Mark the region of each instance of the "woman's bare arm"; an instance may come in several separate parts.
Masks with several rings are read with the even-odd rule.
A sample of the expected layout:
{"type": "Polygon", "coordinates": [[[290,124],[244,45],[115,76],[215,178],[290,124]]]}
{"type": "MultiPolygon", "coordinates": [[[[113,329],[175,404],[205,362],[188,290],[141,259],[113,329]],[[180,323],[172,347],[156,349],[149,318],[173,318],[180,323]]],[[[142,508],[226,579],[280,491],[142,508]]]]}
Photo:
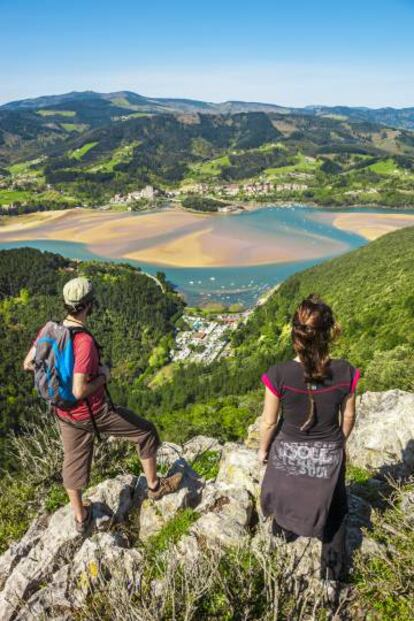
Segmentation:
{"type": "Polygon", "coordinates": [[[268,452],[277,427],[280,405],[280,399],[267,388],[265,389],[265,400],[261,419],[260,432],[260,446],[258,454],[259,459],[263,464],[267,459],[268,452]]]}
{"type": "Polygon", "coordinates": [[[342,408],[342,429],[346,440],[348,439],[353,429],[355,422],[355,418],[356,394],[352,392],[344,401],[342,408]]]}

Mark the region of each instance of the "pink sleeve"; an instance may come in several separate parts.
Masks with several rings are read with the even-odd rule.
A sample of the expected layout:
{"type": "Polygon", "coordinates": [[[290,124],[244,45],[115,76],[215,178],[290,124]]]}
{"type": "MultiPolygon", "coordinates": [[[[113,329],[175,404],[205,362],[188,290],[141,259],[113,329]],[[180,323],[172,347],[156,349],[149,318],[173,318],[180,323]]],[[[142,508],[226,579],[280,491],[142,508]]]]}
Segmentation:
{"type": "Polygon", "coordinates": [[[360,370],[356,368],[352,379],[350,391],[352,393],[354,393],[356,390],[358,382],[361,376],[360,370]]]}
{"type": "Polygon", "coordinates": [[[278,390],[273,385],[267,374],[266,373],[261,376],[261,380],[266,387],[267,388],[276,396],[279,398],[283,397],[282,396],[278,390]]]}

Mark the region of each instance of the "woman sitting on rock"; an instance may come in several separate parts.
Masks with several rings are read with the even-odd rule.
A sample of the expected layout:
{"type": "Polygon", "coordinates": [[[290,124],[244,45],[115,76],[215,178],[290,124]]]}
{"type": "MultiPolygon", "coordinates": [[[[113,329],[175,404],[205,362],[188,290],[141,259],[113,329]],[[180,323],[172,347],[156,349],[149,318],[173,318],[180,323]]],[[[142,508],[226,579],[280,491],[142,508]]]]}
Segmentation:
{"type": "Polygon", "coordinates": [[[347,502],[345,486],[345,444],[354,426],[355,414],[355,392],[360,372],[344,359],[332,359],[329,354],[330,344],[340,332],[330,307],[313,294],[300,304],[293,317],[291,334],[294,351],[297,355],[294,359],[272,366],[261,378],[267,388],[262,419],[259,458],[267,467],[261,490],[261,502],[264,515],[273,517],[273,532],[290,541],[298,536],[317,537],[322,541],[321,577],[330,580],[339,580],[343,574],[345,559],[345,516],[347,512],[347,502]]]}

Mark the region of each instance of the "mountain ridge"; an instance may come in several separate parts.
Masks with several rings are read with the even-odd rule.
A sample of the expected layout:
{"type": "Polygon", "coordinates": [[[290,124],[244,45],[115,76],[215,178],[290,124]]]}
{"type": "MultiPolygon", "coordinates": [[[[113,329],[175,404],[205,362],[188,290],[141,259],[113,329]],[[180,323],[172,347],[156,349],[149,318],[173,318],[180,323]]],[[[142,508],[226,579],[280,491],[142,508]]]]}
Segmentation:
{"type": "Polygon", "coordinates": [[[188,98],[158,97],[148,97],[129,90],[125,90],[103,93],[91,90],[84,91],[72,91],[65,93],[11,101],[0,105],[0,110],[30,110],[36,108],[40,109],[75,101],[86,100],[101,100],[109,102],[123,97],[127,103],[125,107],[137,105],[152,109],[153,112],[162,112],[162,107],[167,107],[167,111],[175,113],[182,113],[187,111],[217,114],[256,111],[277,112],[287,114],[301,114],[318,115],[341,114],[363,120],[375,120],[381,124],[388,125],[391,117],[396,127],[410,129],[414,128],[414,107],[400,108],[389,106],[374,108],[362,106],[348,106],[336,105],[332,106],[311,104],[306,106],[284,106],[269,102],[234,100],[228,100],[221,102],[213,102],[188,98]]]}

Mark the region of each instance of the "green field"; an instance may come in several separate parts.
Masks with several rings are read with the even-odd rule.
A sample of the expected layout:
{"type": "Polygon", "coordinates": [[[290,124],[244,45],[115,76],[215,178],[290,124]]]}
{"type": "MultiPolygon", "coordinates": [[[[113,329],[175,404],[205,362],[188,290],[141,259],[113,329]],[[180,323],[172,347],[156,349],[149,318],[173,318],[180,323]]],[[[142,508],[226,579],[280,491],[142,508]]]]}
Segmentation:
{"type": "Polygon", "coordinates": [[[20,202],[24,202],[28,200],[32,195],[32,193],[28,191],[12,190],[0,190],[0,205],[7,205],[13,203],[17,201],[20,202]]]}
{"type": "Polygon", "coordinates": [[[374,172],[378,174],[385,175],[389,175],[398,174],[399,170],[394,160],[390,158],[390,159],[383,160],[369,166],[368,168],[374,172]]]}
{"type": "Polygon", "coordinates": [[[41,174],[41,171],[33,169],[32,166],[36,165],[41,163],[42,158],[37,158],[37,159],[25,161],[14,164],[8,167],[9,172],[13,175],[26,174],[26,175],[37,176],[41,174]]]}
{"type": "Polygon", "coordinates": [[[46,109],[44,110],[42,109],[37,111],[37,115],[38,114],[45,117],[50,116],[57,116],[72,117],[76,116],[76,112],[75,111],[65,110],[52,110],[46,109]]]}
{"type": "Polygon", "coordinates": [[[87,153],[99,143],[96,142],[89,142],[82,146],[70,152],[69,151],[68,157],[72,159],[81,160],[84,156],[87,153]]]}
{"type": "Polygon", "coordinates": [[[229,156],[225,155],[220,157],[213,159],[207,162],[199,163],[190,166],[191,169],[195,176],[207,176],[212,177],[219,176],[222,171],[222,169],[230,164],[229,156]]]}
{"type": "Polygon", "coordinates": [[[282,176],[288,173],[295,172],[303,172],[312,173],[316,171],[320,166],[321,162],[318,159],[306,157],[303,153],[299,152],[295,157],[296,163],[292,165],[275,168],[269,168],[264,171],[266,175],[270,177],[275,176],[282,176]]]}
{"type": "Polygon", "coordinates": [[[61,123],[61,127],[66,130],[66,131],[71,132],[75,131],[80,132],[84,131],[87,127],[85,124],[77,123],[61,123]]]}
{"type": "Polygon", "coordinates": [[[88,167],[89,172],[113,172],[115,166],[120,163],[124,163],[129,162],[132,158],[134,149],[140,145],[139,140],[130,144],[121,147],[113,151],[111,159],[103,161],[89,168],[88,167]]]}

